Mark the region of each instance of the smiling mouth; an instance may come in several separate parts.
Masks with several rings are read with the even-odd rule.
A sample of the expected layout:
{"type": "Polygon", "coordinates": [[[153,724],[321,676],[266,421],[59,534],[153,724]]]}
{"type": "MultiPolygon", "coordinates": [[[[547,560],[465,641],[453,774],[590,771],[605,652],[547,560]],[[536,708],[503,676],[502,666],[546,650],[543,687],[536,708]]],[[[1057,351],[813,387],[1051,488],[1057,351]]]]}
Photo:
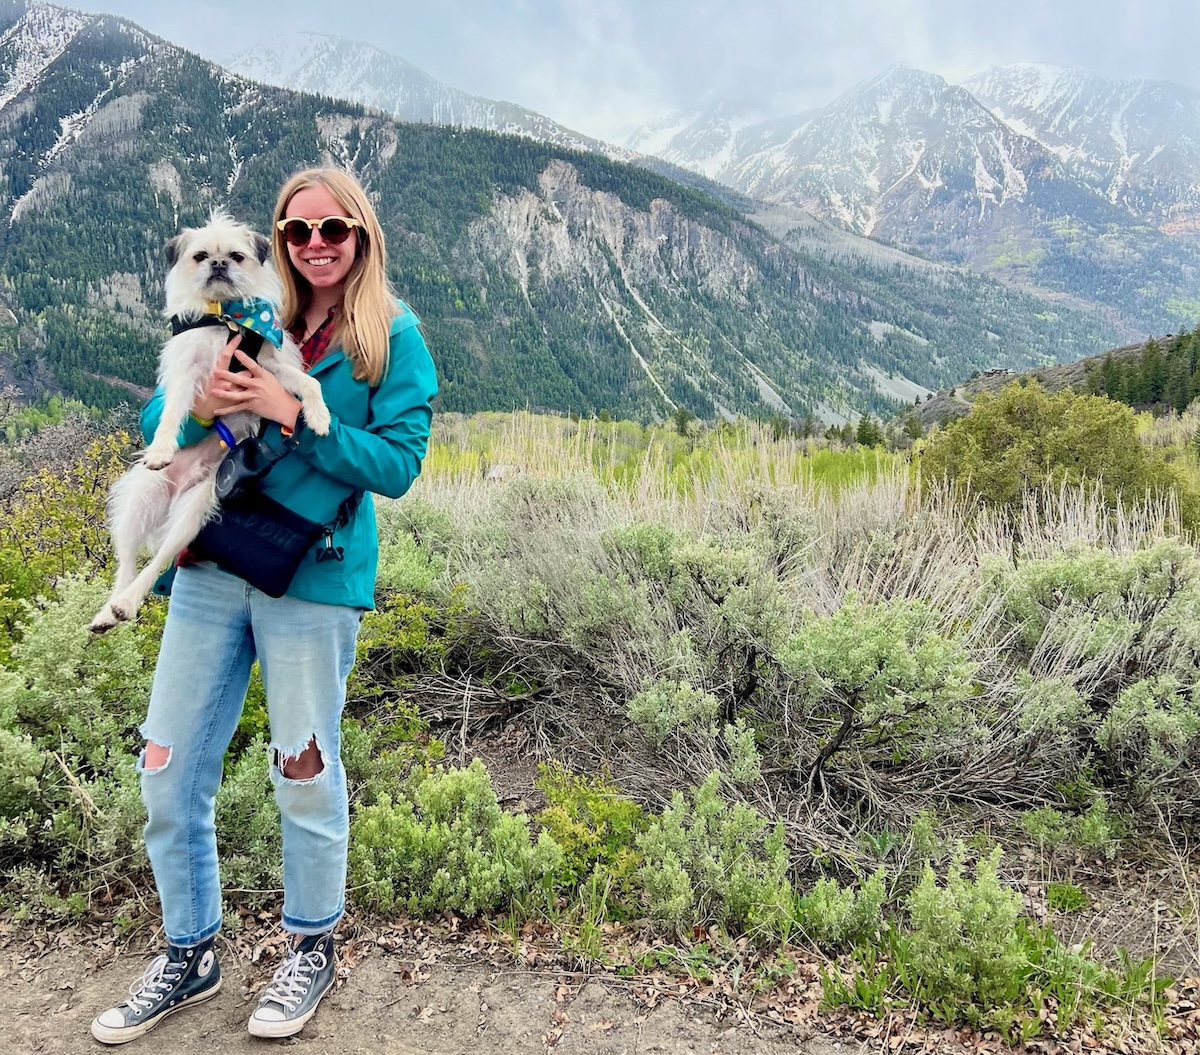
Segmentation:
{"type": "Polygon", "coordinates": [[[318,258],[305,259],[305,263],[314,266],[322,266],[334,262],[335,257],[322,257],[318,258]]]}

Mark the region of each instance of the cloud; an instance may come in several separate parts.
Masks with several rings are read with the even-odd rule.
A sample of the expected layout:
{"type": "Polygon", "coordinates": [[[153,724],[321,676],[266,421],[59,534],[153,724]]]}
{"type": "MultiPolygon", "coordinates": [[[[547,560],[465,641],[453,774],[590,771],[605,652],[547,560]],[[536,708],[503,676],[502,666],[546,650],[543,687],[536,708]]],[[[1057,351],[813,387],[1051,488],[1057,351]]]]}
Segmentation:
{"type": "Polygon", "coordinates": [[[84,8],[114,10],[164,37],[205,54],[218,54],[222,33],[238,42],[277,28],[307,30],[364,40],[404,58],[455,88],[523,104],[592,135],[675,108],[688,108],[723,99],[753,101],[769,112],[784,113],[822,104],[890,65],[901,63],[956,79],[988,65],[1027,61],[1082,67],[1115,77],[1151,76],[1200,87],[1192,55],[1200,30],[1200,5],[1191,0],[1008,0],[1003,6],[958,0],[562,0],[343,0],[335,24],[325,0],[196,0],[186,5],[164,5],[158,0],[84,0],[84,8]]]}

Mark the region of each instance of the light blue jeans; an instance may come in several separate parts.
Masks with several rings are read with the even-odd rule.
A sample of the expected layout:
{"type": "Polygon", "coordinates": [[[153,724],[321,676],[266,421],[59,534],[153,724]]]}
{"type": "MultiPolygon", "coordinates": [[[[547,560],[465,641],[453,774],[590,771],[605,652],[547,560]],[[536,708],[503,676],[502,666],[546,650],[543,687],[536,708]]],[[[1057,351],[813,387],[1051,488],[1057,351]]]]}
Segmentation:
{"type": "Polygon", "coordinates": [[[283,928],[294,933],[315,934],[332,928],[344,911],[349,818],[345,773],[340,758],[340,721],[362,613],[361,609],[268,596],[208,563],[181,568],[175,578],[146,721],[139,730],[146,739],[169,750],[165,765],[147,770],[144,751],[139,764],[142,792],[148,814],[145,842],[161,901],[166,937],[174,946],[195,946],[218,931],[222,917],[214,807],[226,750],[239,724],[254,658],[258,658],[267,696],[270,725],[270,772],[282,825],[284,887],[283,928]],[[280,768],[315,742],[324,768],[309,781],[284,777],[280,768]]]}

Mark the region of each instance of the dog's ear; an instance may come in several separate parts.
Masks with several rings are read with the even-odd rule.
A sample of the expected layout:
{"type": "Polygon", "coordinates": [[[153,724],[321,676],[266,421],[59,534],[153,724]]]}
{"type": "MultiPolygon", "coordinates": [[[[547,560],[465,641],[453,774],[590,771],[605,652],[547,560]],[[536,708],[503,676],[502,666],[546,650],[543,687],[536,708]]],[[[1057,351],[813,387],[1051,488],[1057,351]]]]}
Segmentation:
{"type": "Polygon", "coordinates": [[[165,245],[165,255],[169,267],[174,267],[179,257],[181,251],[184,238],[184,234],[179,234],[167,241],[165,245]]]}
{"type": "Polygon", "coordinates": [[[265,263],[270,255],[271,251],[271,244],[270,240],[261,234],[255,233],[253,237],[256,255],[260,264],[265,263]]]}

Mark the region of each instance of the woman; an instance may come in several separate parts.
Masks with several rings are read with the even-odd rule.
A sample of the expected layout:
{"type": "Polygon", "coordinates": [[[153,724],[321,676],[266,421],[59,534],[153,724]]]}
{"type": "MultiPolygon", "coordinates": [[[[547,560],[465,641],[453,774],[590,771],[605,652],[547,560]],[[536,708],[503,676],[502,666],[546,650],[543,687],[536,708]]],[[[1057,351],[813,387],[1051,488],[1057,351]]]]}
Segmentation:
{"type": "MultiPolygon", "coordinates": [[[[91,1025],[95,1038],[113,1045],[139,1037],[172,1012],[213,997],[221,985],[214,943],[222,917],[213,808],[225,752],[239,722],[253,662],[258,659],[266,691],[271,730],[270,772],[282,820],[284,882],[283,927],[293,936],[289,951],[251,1016],[248,1030],[256,1036],[285,1037],[300,1031],[334,981],[333,929],[343,912],[349,819],[345,777],[340,760],[339,722],[362,612],[373,607],[378,544],[371,492],[399,498],[417,477],[426,448],[436,383],[433,365],[412,311],[394,298],[386,279],[383,231],[360,185],[339,169],[302,170],[283,185],[274,213],[273,248],[284,289],[283,321],[300,343],[310,375],[319,378],[333,421],[325,437],[304,429],[299,400],[231,343],[185,428],[185,442],[198,443],[221,415],[252,409],[293,449],[263,478],[262,491],[312,521],[340,526],[303,561],[284,597],[272,598],[208,562],[183,566],[175,578],[146,721],[141,730],[147,741],[139,766],[148,819],[144,835],[159,894],[168,946],[131,988],[131,999],[99,1015],[91,1025]],[[235,356],[245,369],[227,369],[235,356]]],[[[143,410],[142,431],[152,436],[161,412],[161,392],[143,410]]]]}

